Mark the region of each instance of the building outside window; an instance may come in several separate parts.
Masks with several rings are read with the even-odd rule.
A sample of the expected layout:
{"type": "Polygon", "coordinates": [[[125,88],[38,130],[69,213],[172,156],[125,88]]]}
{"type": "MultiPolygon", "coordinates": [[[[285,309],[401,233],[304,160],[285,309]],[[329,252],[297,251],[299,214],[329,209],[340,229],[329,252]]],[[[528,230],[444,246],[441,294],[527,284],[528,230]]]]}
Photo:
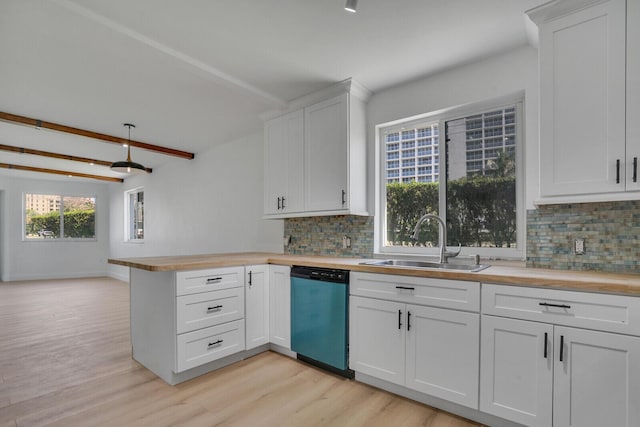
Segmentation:
{"type": "Polygon", "coordinates": [[[23,199],[24,222],[23,233],[23,239],[28,240],[61,239],[96,239],[96,197],[71,196],[44,194],[25,193],[23,199]]]}
{"type": "Polygon", "coordinates": [[[522,231],[517,224],[524,224],[522,173],[521,161],[518,156],[522,149],[521,111],[523,99],[512,97],[512,103],[489,102],[453,110],[437,116],[426,114],[424,119],[378,127],[380,133],[379,146],[381,162],[378,176],[381,181],[380,208],[381,218],[376,227],[377,241],[376,252],[424,253],[424,247],[436,247],[438,243],[438,227],[434,220],[423,225],[416,241],[410,238],[418,219],[426,213],[437,214],[447,222],[448,245],[475,248],[471,254],[498,255],[519,257],[522,253],[522,231]],[[400,163],[389,155],[402,152],[400,163]]]}
{"type": "Polygon", "coordinates": [[[144,192],[143,188],[138,188],[125,192],[125,241],[130,242],[144,242],[144,192]]]}

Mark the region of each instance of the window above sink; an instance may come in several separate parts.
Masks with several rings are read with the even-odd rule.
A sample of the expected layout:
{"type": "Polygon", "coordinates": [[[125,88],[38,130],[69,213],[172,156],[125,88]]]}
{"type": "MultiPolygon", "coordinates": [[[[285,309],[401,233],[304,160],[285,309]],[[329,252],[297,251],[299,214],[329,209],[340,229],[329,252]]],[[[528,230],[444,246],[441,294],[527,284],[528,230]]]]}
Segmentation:
{"type": "Polygon", "coordinates": [[[490,257],[523,259],[525,240],[524,180],[523,92],[489,101],[453,108],[376,126],[377,158],[376,173],[378,202],[375,229],[375,254],[380,255],[438,255],[438,225],[433,221],[422,226],[416,241],[410,238],[418,219],[428,213],[438,215],[446,221],[449,248],[462,244],[462,254],[490,257]]]}

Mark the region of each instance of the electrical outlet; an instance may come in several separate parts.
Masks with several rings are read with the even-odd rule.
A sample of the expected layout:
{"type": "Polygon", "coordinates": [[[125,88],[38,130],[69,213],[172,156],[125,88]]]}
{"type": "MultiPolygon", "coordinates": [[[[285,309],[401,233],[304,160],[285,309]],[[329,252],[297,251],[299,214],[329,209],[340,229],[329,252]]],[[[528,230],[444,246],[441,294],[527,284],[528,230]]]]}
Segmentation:
{"type": "Polygon", "coordinates": [[[351,248],[351,238],[345,235],[344,235],[342,239],[343,248],[346,249],[351,248]]]}
{"type": "Polygon", "coordinates": [[[585,242],[583,238],[576,238],[574,241],[574,250],[576,255],[584,255],[585,251],[585,245],[584,247],[585,242]]]}
{"type": "Polygon", "coordinates": [[[289,235],[285,235],[283,239],[283,243],[285,247],[289,246],[291,242],[291,236],[289,235]]]}

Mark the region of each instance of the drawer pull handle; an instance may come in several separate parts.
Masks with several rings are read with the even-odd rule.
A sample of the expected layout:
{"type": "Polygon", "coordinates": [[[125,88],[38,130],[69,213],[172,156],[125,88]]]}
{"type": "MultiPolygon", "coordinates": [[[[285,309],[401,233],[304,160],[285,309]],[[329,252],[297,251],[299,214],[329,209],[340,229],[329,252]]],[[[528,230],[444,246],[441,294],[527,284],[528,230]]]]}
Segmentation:
{"type": "Polygon", "coordinates": [[[539,305],[542,306],[549,307],[553,307],[569,309],[571,308],[571,306],[566,304],[557,304],[542,302],[540,302],[539,305]]]}
{"type": "Polygon", "coordinates": [[[398,329],[400,330],[402,325],[401,321],[402,315],[402,311],[400,310],[398,310],[398,329]]]}
{"type": "Polygon", "coordinates": [[[633,175],[632,180],[634,183],[638,182],[637,177],[638,162],[638,158],[634,156],[633,161],[633,175]]]}
{"type": "Polygon", "coordinates": [[[219,310],[219,309],[223,308],[223,305],[216,305],[218,306],[209,307],[208,306],[207,311],[219,310]]]}
{"type": "Polygon", "coordinates": [[[222,343],[224,341],[220,339],[218,339],[218,340],[214,342],[208,343],[208,348],[215,346],[222,343]]]}
{"type": "Polygon", "coordinates": [[[213,278],[208,278],[207,280],[207,284],[208,284],[220,281],[222,280],[222,277],[217,277],[213,278]]]}
{"type": "Polygon", "coordinates": [[[396,289],[405,290],[415,290],[415,288],[413,287],[397,286],[396,285],[396,289]]]}
{"type": "Polygon", "coordinates": [[[616,162],[616,184],[619,184],[620,182],[620,159],[617,159],[616,162]]]}
{"type": "Polygon", "coordinates": [[[564,337],[565,336],[561,335],[560,340],[560,344],[559,361],[562,362],[563,362],[564,344],[564,337]]]}
{"type": "Polygon", "coordinates": [[[410,331],[411,327],[410,321],[411,313],[409,310],[407,316],[407,331],[410,331]]]}
{"type": "Polygon", "coordinates": [[[544,337],[544,356],[545,360],[547,358],[548,346],[548,334],[549,333],[545,332],[544,337]]]}
{"type": "Polygon", "coordinates": [[[252,287],[252,271],[249,271],[248,276],[249,276],[249,280],[248,283],[249,287],[252,287]]]}

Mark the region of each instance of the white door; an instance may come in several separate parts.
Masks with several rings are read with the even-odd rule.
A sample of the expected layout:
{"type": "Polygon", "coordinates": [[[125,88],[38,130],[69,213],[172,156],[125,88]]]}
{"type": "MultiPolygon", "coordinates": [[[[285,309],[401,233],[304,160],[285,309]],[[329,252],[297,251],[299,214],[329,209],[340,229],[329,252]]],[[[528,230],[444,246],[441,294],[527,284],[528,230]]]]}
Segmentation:
{"type": "Polygon", "coordinates": [[[269,294],[268,265],[254,265],[245,267],[245,305],[246,349],[248,350],[264,344],[269,343],[269,326],[270,322],[269,313],[269,294]]]}
{"type": "Polygon", "coordinates": [[[348,166],[349,162],[348,139],[348,94],[344,94],[332,99],[305,108],[305,117],[304,121],[305,133],[305,211],[324,211],[349,209],[348,192],[348,166]]]}
{"type": "Polygon", "coordinates": [[[552,423],[553,326],[548,324],[483,315],[481,320],[480,411],[529,426],[550,427],[552,423]]]}
{"type": "Polygon", "coordinates": [[[625,34],[625,0],[610,0],[544,23],[540,28],[540,68],[541,88],[540,111],[540,191],[542,196],[574,195],[625,191],[625,34]]]}
{"type": "Polygon", "coordinates": [[[349,317],[349,366],[352,370],[394,383],[404,385],[405,379],[406,311],[405,304],[381,300],[351,296],[349,302],[350,306],[349,317]]]}
{"type": "Polygon", "coordinates": [[[627,171],[626,190],[640,190],[640,172],[637,167],[640,160],[640,50],[640,10],[640,2],[636,0],[627,2],[627,96],[627,123],[626,121],[627,131],[626,140],[627,160],[626,167],[627,171]]]}
{"type": "Polygon", "coordinates": [[[555,326],[555,342],[557,349],[554,355],[554,427],[574,426],[587,427],[615,426],[620,427],[640,427],[640,338],[624,335],[555,326]]]}
{"type": "Polygon", "coordinates": [[[407,305],[407,314],[406,386],[424,393],[476,409],[478,409],[479,359],[479,314],[428,307],[407,305]]]}
{"type": "Polygon", "coordinates": [[[270,330],[270,342],[289,350],[291,346],[290,339],[290,332],[291,328],[290,321],[291,310],[290,301],[290,267],[277,265],[269,265],[269,283],[270,293],[269,298],[270,330]]]}

